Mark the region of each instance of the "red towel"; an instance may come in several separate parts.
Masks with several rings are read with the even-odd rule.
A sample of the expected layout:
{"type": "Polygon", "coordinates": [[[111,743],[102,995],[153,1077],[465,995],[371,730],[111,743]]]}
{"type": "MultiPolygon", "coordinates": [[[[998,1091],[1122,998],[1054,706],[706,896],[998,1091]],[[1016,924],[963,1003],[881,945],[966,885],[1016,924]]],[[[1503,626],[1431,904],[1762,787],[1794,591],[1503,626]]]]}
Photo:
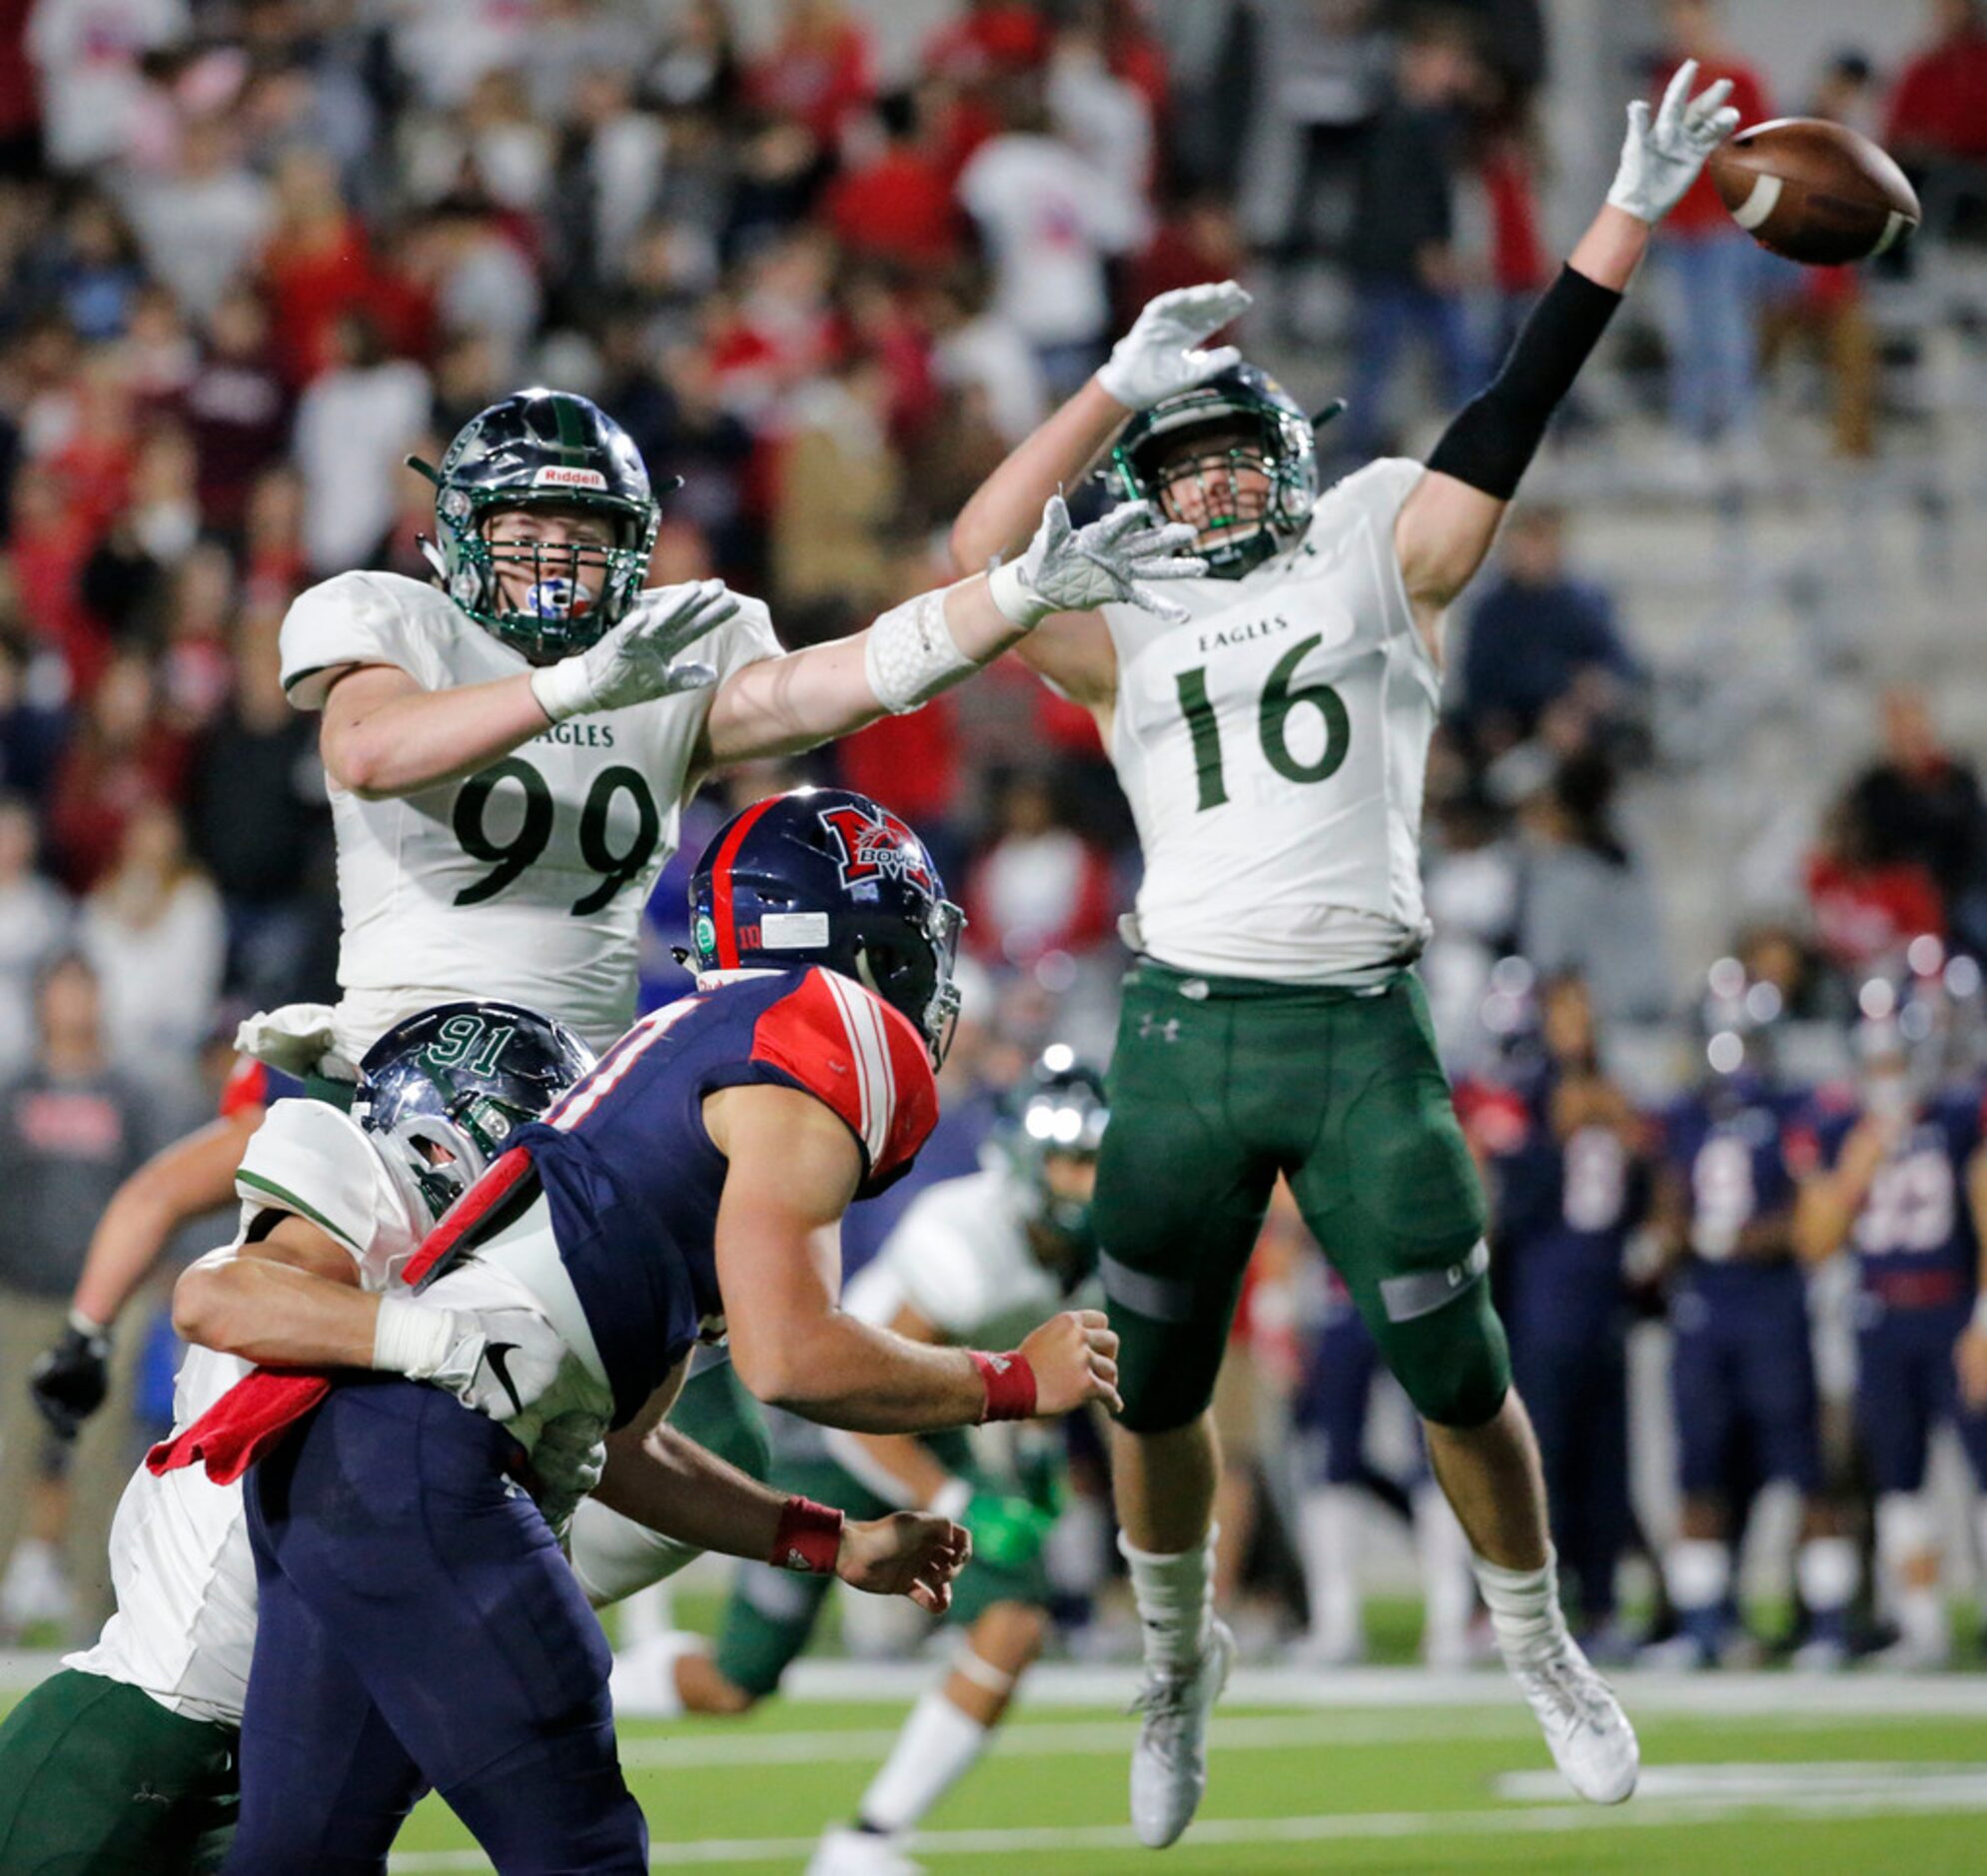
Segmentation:
{"type": "Polygon", "coordinates": [[[239,1382],[184,1430],[153,1446],[146,1455],[146,1466],[156,1475],[204,1460],[210,1480],[220,1485],[235,1482],[254,1461],[274,1446],[291,1427],[324,1400],[332,1388],[332,1376],[319,1370],[256,1370],[239,1382]]]}

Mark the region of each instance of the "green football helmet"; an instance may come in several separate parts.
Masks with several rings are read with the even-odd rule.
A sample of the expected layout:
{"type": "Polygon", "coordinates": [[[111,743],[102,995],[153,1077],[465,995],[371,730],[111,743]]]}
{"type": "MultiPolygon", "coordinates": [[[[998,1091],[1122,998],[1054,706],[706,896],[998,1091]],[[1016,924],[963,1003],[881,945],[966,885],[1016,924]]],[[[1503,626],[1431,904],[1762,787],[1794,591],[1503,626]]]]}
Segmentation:
{"type": "Polygon", "coordinates": [[[627,433],[589,400],[573,394],[532,387],[511,395],[474,416],[453,441],[438,469],[415,457],[408,462],[437,484],[438,542],[421,542],[449,597],[495,635],[534,661],[546,662],[593,645],[627,613],[642,587],[659,525],[659,503],[642,461],[627,433]],[[612,541],[603,548],[491,543],[488,526],[496,514],[534,507],[599,514],[613,525],[612,541]],[[523,567],[534,574],[521,607],[504,602],[500,575],[523,567]]]}
{"type": "MultiPolygon", "coordinates": [[[[1211,577],[1238,578],[1301,536],[1319,492],[1315,424],[1286,390],[1259,368],[1242,362],[1197,386],[1169,397],[1131,419],[1111,453],[1103,474],[1124,497],[1145,500],[1170,519],[1178,514],[1160,499],[1166,488],[1189,478],[1199,481],[1208,517],[1200,524],[1215,537],[1198,541],[1193,551],[1207,560],[1211,577]],[[1270,486],[1261,502],[1243,492],[1236,471],[1247,469],[1264,474],[1270,486]],[[1193,450],[1195,436],[1210,438],[1210,448],[1193,450]]],[[[1317,421],[1324,422],[1344,407],[1334,404],[1317,421]]]]}

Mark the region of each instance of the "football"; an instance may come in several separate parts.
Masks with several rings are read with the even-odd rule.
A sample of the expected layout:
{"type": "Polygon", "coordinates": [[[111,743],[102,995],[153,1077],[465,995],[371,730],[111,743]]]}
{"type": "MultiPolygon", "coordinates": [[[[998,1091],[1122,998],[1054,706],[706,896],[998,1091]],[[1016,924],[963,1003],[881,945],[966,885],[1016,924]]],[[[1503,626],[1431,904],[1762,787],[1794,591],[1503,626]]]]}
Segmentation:
{"type": "Polygon", "coordinates": [[[1740,227],[1771,252],[1809,265],[1839,265],[1882,254],[1919,225],[1921,211],[1914,189],[1894,160],[1876,144],[1847,126],[1819,119],[1789,117],[1741,130],[1711,156],[1709,170],[1725,207],[1740,227]]]}

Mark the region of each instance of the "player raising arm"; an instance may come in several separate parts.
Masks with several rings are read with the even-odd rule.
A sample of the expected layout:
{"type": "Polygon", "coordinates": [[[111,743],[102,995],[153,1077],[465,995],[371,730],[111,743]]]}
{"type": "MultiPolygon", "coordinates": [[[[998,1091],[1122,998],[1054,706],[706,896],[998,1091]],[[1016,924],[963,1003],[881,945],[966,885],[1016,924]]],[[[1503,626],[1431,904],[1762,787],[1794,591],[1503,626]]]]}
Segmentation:
{"type": "MultiPolygon", "coordinates": [[[[661,512],[646,469],[622,429],[585,399],[535,388],[500,401],[466,424],[437,469],[435,584],[373,570],[341,573],[298,596],[280,640],[285,688],[297,708],[323,711],[321,749],[331,781],[342,926],[339,1008],[296,1006],[258,1021],[248,1048],[332,1098],[349,1099],[351,1068],[391,1026],[421,1010],[464,999],[501,998],[549,1014],[601,1049],[632,1020],[640,910],[676,843],[681,808],[710,766],[814,745],[893,711],[913,710],[1011,644],[1047,610],[1112,598],[1166,604],[1138,583],[1197,567],[1135,506],[1078,531],[1054,501],[1030,551],[995,580],[977,576],[910,600],[852,637],[782,655],[764,606],[709,581],[642,591],[661,512]]],[[[100,1222],[64,1336],[37,1371],[36,1399],[67,1437],[104,1399],[112,1325],[179,1225],[229,1201],[235,1165],[264,1108],[244,1098],[218,1123],[141,1169],[100,1222]]],[[[699,1437],[742,1460],[764,1441],[720,1362],[698,1372],[679,1410],[699,1437]]]]}
{"type": "MultiPolygon", "coordinates": [[[[440,1790],[500,1867],[645,1868],[645,1828],[615,1764],[604,1643],[548,1521],[507,1479],[528,1479],[554,1520],[593,1484],[624,1510],[641,1503],[644,1428],[665,1408],[697,1342],[730,1331],[740,1378],[758,1395],[825,1421],[879,1431],[948,1427],[1116,1403],[1115,1338],[1096,1313],[1063,1312],[1005,1354],[917,1345],[841,1311],[836,1226],[848,1203],[907,1170],[936,1120],[935,1078],[958,1007],[950,973],[959,920],[915,834],[862,795],[805,789],[755,805],[721,831],[692,882],[697,990],[635,1026],[542,1122],[526,1125],[407,1267],[420,1297],[374,1299],[286,1272],[320,1326],[268,1298],[241,1333],[287,1362],[329,1359],[372,1375],[257,1374],[152,1462],[205,1461],[212,1476],[254,1459],[245,1490],[262,1607],[242,1735],[241,1868],[372,1867],[424,1782],[440,1790]],[[596,1436],[621,1428],[600,1472],[596,1436]]],[[[787,1500],[771,1553],[825,1572],[842,1545],[842,1513],[787,1500]]]]}
{"type": "Polygon", "coordinates": [[[1609,197],[1488,388],[1454,419],[1427,463],[1377,461],[1319,496],[1313,426],[1287,394],[1231,351],[1202,344],[1248,304],[1233,283],[1185,289],[1152,302],[1097,376],[1016,450],[966,505],[951,535],[958,566],[974,568],[1026,538],[1041,500],[1107,452],[1115,482],[1193,526],[1210,574],[1170,589],[1193,617],[1178,627],[1119,605],[1044,622],[1017,654],[1095,713],[1134,813],[1145,862],[1134,933],[1140,958],[1126,985],[1097,1196],[1102,1278],[1121,1345],[1123,1413],[1114,1434],[1113,1482],[1146,1648],[1145,1718],[1132,1766],[1132,1822],[1147,1845],[1170,1844],[1189,1823],[1206,1782],[1205,1727],[1234,1648],[1210,1609],[1209,1537],[1219,1462],[1207,1410],[1242,1273],[1280,1171],[1424,1420],[1434,1469],[1469,1535],[1502,1652],[1573,1788],[1597,1802],[1627,1797],[1639,1762],[1628,1721],[1568,1635],[1558,1604],[1538,1456],[1489,1295],[1482,1195],[1448,1094],[1413,963],[1428,939],[1418,854],[1426,762],[1438,712],[1443,613],[1479,567],[1552,414],[1604,330],[1659,221],[1737,122],[1720,83],[1693,99],[1686,64],[1654,113],[1635,103],[1609,197]]]}

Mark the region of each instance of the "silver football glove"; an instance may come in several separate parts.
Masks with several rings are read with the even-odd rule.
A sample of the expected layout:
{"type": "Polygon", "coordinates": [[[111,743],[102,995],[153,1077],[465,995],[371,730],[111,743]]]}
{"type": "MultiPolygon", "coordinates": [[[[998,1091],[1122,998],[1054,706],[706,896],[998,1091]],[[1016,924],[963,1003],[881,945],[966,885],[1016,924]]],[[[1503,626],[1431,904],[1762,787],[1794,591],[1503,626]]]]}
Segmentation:
{"type": "Polygon", "coordinates": [[[530,683],[535,698],[553,723],[587,712],[618,709],[662,696],[713,686],[718,678],[713,666],[700,662],[675,662],[684,649],[736,615],[740,601],[718,579],[709,579],[643,591],[629,615],[593,645],[532,673],[530,683]]]}
{"type": "Polygon", "coordinates": [[[1096,374],[1098,385],[1115,401],[1133,411],[1145,410],[1174,394],[1196,386],[1240,361],[1240,350],[1231,346],[1203,350],[1200,343],[1240,316],[1253,303],[1250,294],[1233,280],[1173,290],[1156,297],[1143,308],[1128,333],[1117,342],[1107,363],[1096,374]]]}
{"type": "Polygon", "coordinates": [[[1201,575],[1207,571],[1207,561],[1183,550],[1192,546],[1197,531],[1189,522],[1157,523],[1150,502],[1127,501],[1080,529],[1073,528],[1066,503],[1059,493],[1048,500],[1040,527],[1020,558],[993,568],[988,591],[1003,615],[1028,630],[1054,611],[1088,609],[1111,601],[1133,603],[1170,623],[1182,623],[1192,615],[1183,607],[1151,589],[1143,582],[1201,575]]]}
{"type": "Polygon", "coordinates": [[[1693,99],[1690,95],[1699,68],[1694,60],[1684,62],[1672,77],[1652,118],[1648,102],[1639,99],[1627,105],[1627,128],[1616,176],[1606,198],[1608,204],[1652,225],[1660,221],[1688,191],[1713,151],[1739,126],[1739,111],[1724,102],[1733,88],[1729,80],[1718,80],[1693,99]]]}
{"type": "Polygon", "coordinates": [[[555,1415],[539,1430],[529,1449],[534,1484],[532,1495],[555,1534],[563,1536],[578,1503],[594,1489],[603,1473],[606,1454],[599,1416],[580,1410],[555,1415]]]}

